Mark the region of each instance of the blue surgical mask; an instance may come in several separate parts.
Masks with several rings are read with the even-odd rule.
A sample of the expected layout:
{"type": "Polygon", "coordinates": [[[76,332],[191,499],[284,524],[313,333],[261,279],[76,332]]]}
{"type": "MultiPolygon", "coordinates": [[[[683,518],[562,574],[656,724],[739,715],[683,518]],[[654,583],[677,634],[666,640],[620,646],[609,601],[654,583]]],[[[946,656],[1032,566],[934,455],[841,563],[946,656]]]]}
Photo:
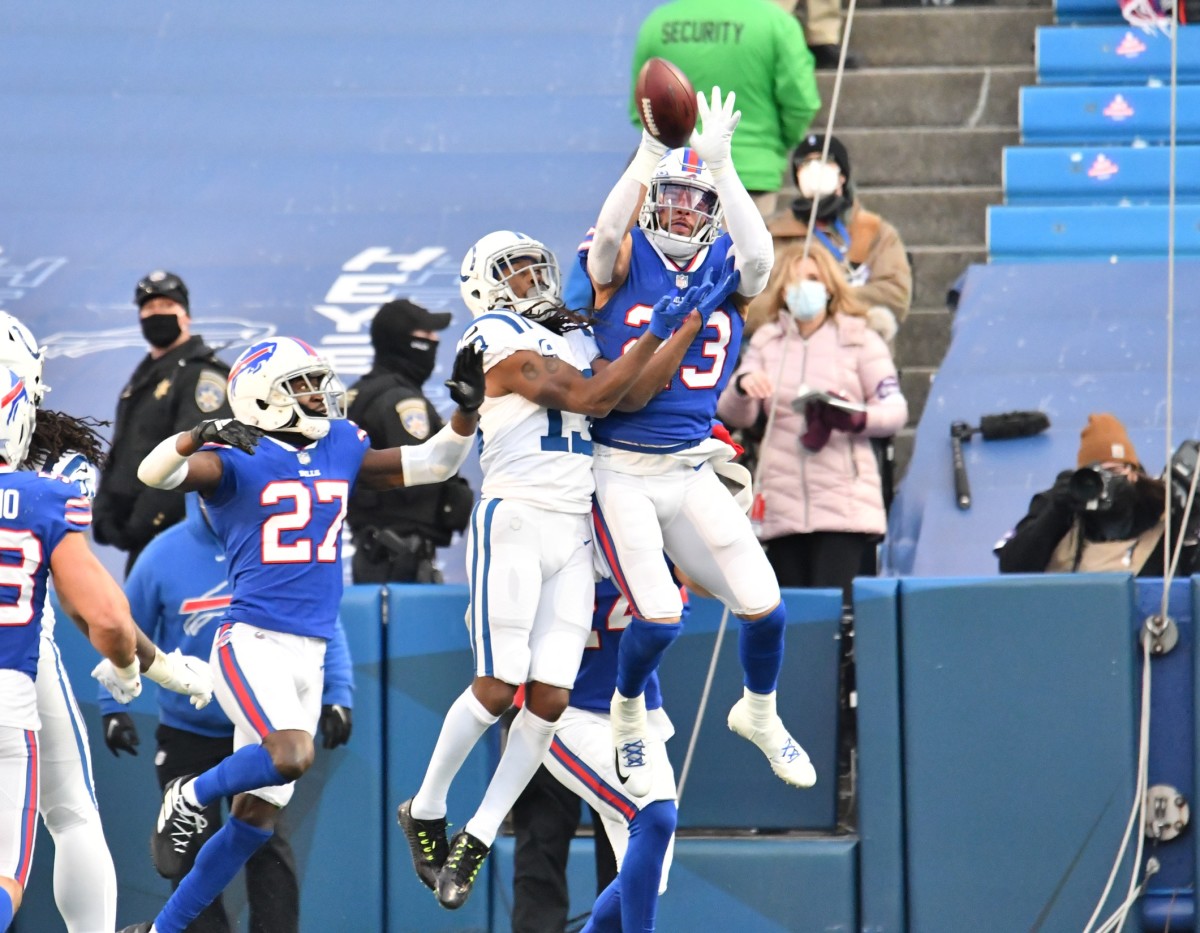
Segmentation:
{"type": "Polygon", "coordinates": [[[803,280],[798,283],[788,287],[785,294],[785,300],[789,310],[797,321],[806,322],[814,320],[826,309],[828,301],[828,294],[824,284],[815,280],[803,280]]]}

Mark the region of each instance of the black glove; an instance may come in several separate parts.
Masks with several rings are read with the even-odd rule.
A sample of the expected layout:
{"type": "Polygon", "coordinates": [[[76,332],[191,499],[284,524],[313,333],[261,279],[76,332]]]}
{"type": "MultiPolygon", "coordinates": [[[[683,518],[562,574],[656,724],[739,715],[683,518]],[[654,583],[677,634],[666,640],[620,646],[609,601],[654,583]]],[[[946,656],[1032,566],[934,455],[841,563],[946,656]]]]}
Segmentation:
{"type": "Polygon", "coordinates": [[[483,368],[482,352],[477,345],[472,343],[461,348],[455,358],[451,376],[444,384],[449,390],[451,397],[464,412],[476,412],[485,399],[485,376],[483,368]]]}
{"type": "Polygon", "coordinates": [[[134,722],[129,714],[122,712],[103,715],[104,742],[115,757],[119,757],[119,752],[124,751],[134,756],[138,755],[137,747],[140,743],[138,732],[134,722]]]}
{"type": "Polygon", "coordinates": [[[217,443],[231,446],[253,455],[259,440],[265,432],[258,427],[245,424],[235,419],[216,419],[199,423],[190,432],[191,436],[198,444],[217,443]]]}
{"type": "Polygon", "coordinates": [[[322,706],[319,722],[319,729],[323,737],[323,748],[332,749],[347,743],[352,731],[352,712],[350,708],[335,704],[327,704],[322,706]]]}

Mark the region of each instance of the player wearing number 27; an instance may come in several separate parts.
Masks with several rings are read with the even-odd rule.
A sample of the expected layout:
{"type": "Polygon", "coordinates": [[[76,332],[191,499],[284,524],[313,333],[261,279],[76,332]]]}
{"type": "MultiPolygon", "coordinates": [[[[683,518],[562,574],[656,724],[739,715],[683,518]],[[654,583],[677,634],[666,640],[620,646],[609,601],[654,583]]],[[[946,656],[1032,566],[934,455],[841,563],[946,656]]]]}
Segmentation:
{"type": "Polygon", "coordinates": [[[730,261],[741,274],[739,289],[712,314],[667,387],[638,413],[614,413],[594,424],[596,491],[594,518],[597,541],[635,617],[622,638],[611,719],[619,774],[629,792],[642,796],[652,787],[644,695],[646,682],[680,629],[681,595],[660,555],[664,550],[682,571],[719,599],[740,619],[739,652],[744,672],[744,694],[729,713],[729,728],[758,745],[780,778],[803,788],[817,779],[806,752],[790,737],[776,712],[776,684],[782,664],[785,616],[777,581],[746,516],[720,479],[716,468],[729,457],[729,446],[710,437],[717,402],[736,365],[747,301],[765,287],[773,262],[772,238],[731,162],[730,143],[741,114],[734,110],[734,96],[713,88],[710,102],[698,94],[699,129],[691,137],[691,148],[668,150],[646,132],[633,159],[604,202],[591,244],[585,243],[579,256],[594,286],[599,311],[596,335],[603,356],[615,360],[646,325],[645,311],[666,288],[686,286],[730,261]]]}
{"type": "Polygon", "coordinates": [[[648,313],[648,331],[634,341],[625,357],[607,366],[584,319],[562,307],[557,260],[543,244],[519,233],[499,230],[480,239],[463,260],[461,294],[475,318],[459,345],[481,349],[486,373],[486,399],[480,411],[482,491],[472,519],[467,549],[470,595],[469,622],[475,665],[473,681],[450,708],[418,794],[400,805],[398,817],[410,845],[417,874],[447,909],[464,904],[503,819],[540,764],[566,706],[590,629],[593,599],[593,553],[589,517],[594,486],[589,418],[603,416],[618,405],[640,405],[675,368],[706,316],[736,283],[736,275],[682,295],[660,293],[648,313]],[[447,795],[451,781],[476,742],[510,705],[520,684],[526,684],[526,702],[510,728],[507,745],[479,808],[450,842],[446,840],[447,795]]]}
{"type": "Polygon", "coordinates": [[[234,725],[234,754],[200,775],[167,783],[152,846],[156,867],[166,877],[178,876],[204,819],[199,809],[223,797],[235,796],[230,819],[201,846],[192,867],[153,923],[128,929],[179,933],[220,893],[250,856],[270,838],[276,814],[292,798],[293,782],[311,766],[321,706],[326,643],[334,631],[342,591],[341,530],[354,481],[381,487],[442,482],[457,470],[469,451],[483,397],[483,377],[479,354],[471,347],[458,355],[448,387],[459,407],[445,428],[421,445],[372,451],[366,434],[344,416],[344,389],[328,363],[300,339],[276,338],[253,345],[234,363],[227,383],[234,420],[208,421],[163,441],[142,461],[138,476],[150,486],[200,491],[227,556],[232,600],[214,641],[211,656],[217,700],[234,725]]]}

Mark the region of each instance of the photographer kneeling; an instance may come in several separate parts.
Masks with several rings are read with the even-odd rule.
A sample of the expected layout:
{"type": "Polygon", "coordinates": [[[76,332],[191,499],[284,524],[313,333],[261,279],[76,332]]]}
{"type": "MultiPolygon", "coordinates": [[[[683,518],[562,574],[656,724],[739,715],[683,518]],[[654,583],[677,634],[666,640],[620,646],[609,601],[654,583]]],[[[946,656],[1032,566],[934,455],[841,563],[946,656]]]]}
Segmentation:
{"type": "MultiPolygon", "coordinates": [[[[1000,573],[1126,571],[1142,577],[1162,577],[1165,571],[1164,555],[1170,552],[1164,541],[1166,507],[1171,502],[1172,547],[1182,525],[1190,470],[1171,497],[1166,483],[1145,473],[1122,423],[1111,414],[1091,414],[1081,434],[1081,444],[1077,460],[1078,470],[1061,472],[1051,488],[1034,496],[1026,516],[997,548],[1000,573]]],[[[1174,575],[1189,576],[1196,570],[1197,552],[1196,522],[1191,522],[1185,534],[1185,546],[1174,575]]]]}

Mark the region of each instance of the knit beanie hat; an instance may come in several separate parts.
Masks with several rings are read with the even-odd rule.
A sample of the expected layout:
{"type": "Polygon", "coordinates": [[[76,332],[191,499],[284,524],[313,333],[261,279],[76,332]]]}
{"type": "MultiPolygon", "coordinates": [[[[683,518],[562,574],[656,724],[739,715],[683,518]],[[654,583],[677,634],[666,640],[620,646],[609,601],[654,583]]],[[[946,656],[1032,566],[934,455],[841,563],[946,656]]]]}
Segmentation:
{"type": "Polygon", "coordinates": [[[1140,467],[1140,462],[1124,426],[1116,417],[1108,413],[1094,413],[1089,415],[1088,422],[1081,432],[1081,443],[1077,460],[1078,467],[1109,461],[1123,462],[1135,467],[1140,467]]]}

